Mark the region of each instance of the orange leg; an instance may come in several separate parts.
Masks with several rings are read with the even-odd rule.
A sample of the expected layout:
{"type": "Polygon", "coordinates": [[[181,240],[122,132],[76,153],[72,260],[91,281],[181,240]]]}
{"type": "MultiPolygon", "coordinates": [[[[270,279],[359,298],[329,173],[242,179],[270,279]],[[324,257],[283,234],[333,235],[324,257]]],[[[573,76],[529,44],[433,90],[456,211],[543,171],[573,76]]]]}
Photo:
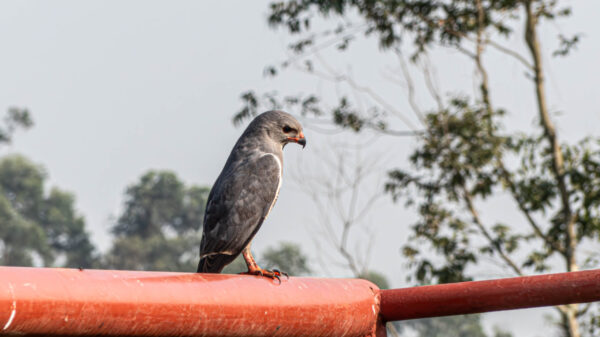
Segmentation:
{"type": "Polygon", "coordinates": [[[284,275],[288,277],[287,273],[283,273],[276,269],[272,270],[273,271],[260,268],[253,257],[250,250],[250,244],[241,252],[244,258],[248,268],[248,271],[241,274],[259,275],[271,278],[276,279],[281,283],[280,276],[284,275]]]}

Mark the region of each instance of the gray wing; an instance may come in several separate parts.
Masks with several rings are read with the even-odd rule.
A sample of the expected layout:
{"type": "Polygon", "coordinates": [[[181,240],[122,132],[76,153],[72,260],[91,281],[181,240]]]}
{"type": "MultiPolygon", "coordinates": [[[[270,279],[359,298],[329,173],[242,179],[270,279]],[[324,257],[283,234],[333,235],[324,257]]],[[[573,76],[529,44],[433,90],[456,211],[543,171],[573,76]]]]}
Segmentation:
{"type": "Polygon", "coordinates": [[[224,266],[232,261],[247,245],[259,229],[274,203],[277,196],[281,178],[281,166],[279,161],[274,155],[268,154],[260,157],[255,160],[250,160],[237,167],[230,172],[226,171],[219,178],[210,193],[205,214],[203,229],[203,235],[200,247],[200,257],[199,272],[220,272],[224,266]]]}

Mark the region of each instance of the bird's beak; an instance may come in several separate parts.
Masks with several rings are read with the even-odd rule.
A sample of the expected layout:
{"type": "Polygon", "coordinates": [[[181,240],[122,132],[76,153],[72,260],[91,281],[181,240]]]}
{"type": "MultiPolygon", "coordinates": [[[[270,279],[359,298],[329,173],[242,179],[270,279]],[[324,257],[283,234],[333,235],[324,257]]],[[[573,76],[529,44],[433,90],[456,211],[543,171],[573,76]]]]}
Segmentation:
{"type": "Polygon", "coordinates": [[[301,145],[302,145],[303,149],[306,145],[306,139],[303,137],[301,138],[296,142],[301,145]]]}
{"type": "Polygon", "coordinates": [[[295,142],[301,145],[302,145],[303,149],[306,145],[306,140],[302,132],[297,136],[299,137],[288,137],[287,139],[291,141],[295,142]]]}

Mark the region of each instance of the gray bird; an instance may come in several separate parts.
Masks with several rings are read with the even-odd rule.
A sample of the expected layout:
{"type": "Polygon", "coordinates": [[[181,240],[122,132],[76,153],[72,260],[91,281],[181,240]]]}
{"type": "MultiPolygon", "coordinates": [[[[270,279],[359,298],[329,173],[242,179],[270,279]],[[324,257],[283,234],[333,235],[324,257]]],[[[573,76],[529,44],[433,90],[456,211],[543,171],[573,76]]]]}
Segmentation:
{"type": "Polygon", "coordinates": [[[283,147],[292,141],[305,147],[306,143],[300,123],[290,114],[280,111],[269,111],[259,115],[251,122],[235,144],[218,178],[210,191],[204,218],[203,234],[200,246],[200,260],[197,271],[205,273],[219,273],[242,252],[248,268],[247,274],[260,275],[278,279],[281,274],[278,270],[269,271],[259,268],[250,251],[251,241],[275,204],[282,181],[283,157],[283,147]]]}

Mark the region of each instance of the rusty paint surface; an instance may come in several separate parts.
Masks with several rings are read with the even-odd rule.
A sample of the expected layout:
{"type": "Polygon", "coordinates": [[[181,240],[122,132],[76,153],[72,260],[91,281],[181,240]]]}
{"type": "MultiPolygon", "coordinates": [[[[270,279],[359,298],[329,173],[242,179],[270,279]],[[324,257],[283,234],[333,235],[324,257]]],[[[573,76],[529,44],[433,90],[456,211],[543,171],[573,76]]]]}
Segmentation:
{"type": "Polygon", "coordinates": [[[94,270],[0,267],[0,330],[0,334],[83,335],[196,336],[374,336],[379,312],[379,289],[369,281],[350,279],[290,278],[279,285],[276,281],[255,276],[94,270]]]}
{"type": "Polygon", "coordinates": [[[387,321],[442,316],[526,308],[564,304],[600,301],[600,270],[590,270],[575,272],[511,278],[494,280],[457,283],[388,290],[381,290],[381,316],[387,321]]]}

